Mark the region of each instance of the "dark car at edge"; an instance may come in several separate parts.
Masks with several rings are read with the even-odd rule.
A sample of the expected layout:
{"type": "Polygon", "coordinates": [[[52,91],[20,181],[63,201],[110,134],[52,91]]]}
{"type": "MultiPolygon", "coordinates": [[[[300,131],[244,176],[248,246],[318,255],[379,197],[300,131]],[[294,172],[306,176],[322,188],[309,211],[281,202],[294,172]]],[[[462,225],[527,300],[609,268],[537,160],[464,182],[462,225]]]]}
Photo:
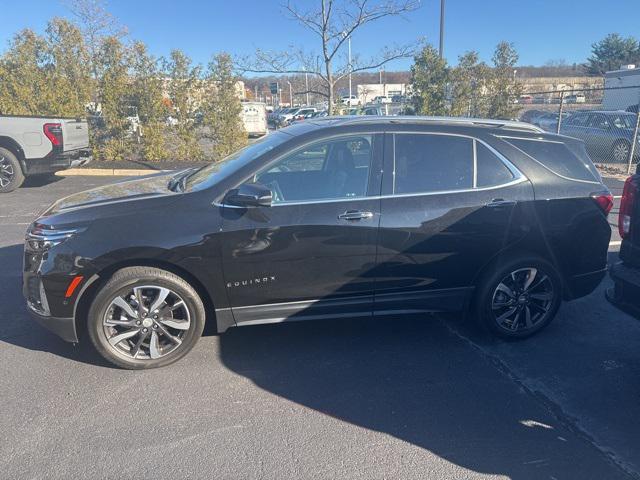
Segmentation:
{"type": "Polygon", "coordinates": [[[640,316],[640,226],[639,222],[640,218],[640,176],[636,173],[627,179],[624,184],[623,193],[620,204],[618,220],[618,230],[622,240],[619,255],[619,260],[610,266],[610,275],[615,285],[606,291],[607,298],[615,305],[636,316],[640,316]]]}
{"type": "Polygon", "coordinates": [[[89,339],[104,358],[123,368],[149,368],[169,364],[185,355],[200,337],[206,320],[220,333],[231,327],[296,320],[329,319],[464,311],[496,336],[521,339],[541,330],[554,318],[561,302],[590,294],[605,276],[610,232],[607,217],[613,200],[579,140],[547,133],[523,123],[419,117],[330,117],[308,120],[279,131],[210,166],[122,182],[76,194],[56,202],[28,228],[25,247],[23,288],[28,307],[38,321],[71,343],[89,339]]]}

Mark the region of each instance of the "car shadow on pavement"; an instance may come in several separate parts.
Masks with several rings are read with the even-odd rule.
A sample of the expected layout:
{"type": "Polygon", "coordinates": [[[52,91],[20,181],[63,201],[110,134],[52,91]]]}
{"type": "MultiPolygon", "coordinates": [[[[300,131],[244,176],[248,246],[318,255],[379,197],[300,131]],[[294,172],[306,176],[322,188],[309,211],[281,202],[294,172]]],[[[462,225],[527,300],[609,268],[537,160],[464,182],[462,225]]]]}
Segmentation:
{"type": "Polygon", "coordinates": [[[62,340],[38,324],[31,318],[22,295],[22,283],[21,270],[23,251],[23,244],[0,247],[0,264],[3,268],[0,272],[0,281],[2,285],[0,292],[0,341],[9,344],[31,350],[45,352],[77,361],[100,366],[110,366],[94,352],[86,341],[74,346],[62,340]]]}
{"type": "MultiPolygon", "coordinates": [[[[626,474],[595,448],[545,402],[530,391],[484,348],[488,345],[515,344],[490,338],[458,315],[436,316],[413,316],[300,322],[233,328],[219,337],[221,362],[232,371],[246,378],[265,391],[356,427],[383,433],[429,451],[450,462],[475,472],[505,476],[512,479],[563,478],[628,478],[626,474]]],[[[564,335],[559,319],[536,338],[564,335]]],[[[524,361],[537,362],[547,354],[540,350],[524,361]]],[[[314,435],[314,445],[321,449],[324,436],[314,435]]],[[[611,254],[608,261],[617,261],[617,254],[611,254]]]]}
{"type": "MultiPolygon", "coordinates": [[[[504,475],[511,479],[540,478],[628,478],[622,473],[612,475],[617,469],[585,442],[577,441],[562,423],[529,393],[450,329],[447,322],[460,322],[455,319],[442,320],[427,316],[414,316],[297,323],[234,328],[220,337],[221,360],[226,367],[270,393],[353,425],[389,435],[429,451],[450,462],[475,472],[504,475]]],[[[322,448],[322,436],[313,436],[318,448],[322,448]]]]}
{"type": "Polygon", "coordinates": [[[37,175],[28,176],[25,180],[21,188],[40,188],[60,181],[64,179],[64,177],[53,174],[43,174],[37,175]]]}

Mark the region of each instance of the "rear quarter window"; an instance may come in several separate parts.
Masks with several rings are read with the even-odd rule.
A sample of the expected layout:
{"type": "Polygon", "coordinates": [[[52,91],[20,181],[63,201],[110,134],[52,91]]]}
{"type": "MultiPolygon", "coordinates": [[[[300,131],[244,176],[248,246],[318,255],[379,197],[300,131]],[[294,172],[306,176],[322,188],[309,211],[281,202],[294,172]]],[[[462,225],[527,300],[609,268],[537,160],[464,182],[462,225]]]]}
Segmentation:
{"type": "Polygon", "coordinates": [[[601,178],[582,144],[566,144],[562,142],[537,140],[520,138],[502,138],[538,162],[557,175],[574,180],[593,182],[600,182],[601,178]]]}

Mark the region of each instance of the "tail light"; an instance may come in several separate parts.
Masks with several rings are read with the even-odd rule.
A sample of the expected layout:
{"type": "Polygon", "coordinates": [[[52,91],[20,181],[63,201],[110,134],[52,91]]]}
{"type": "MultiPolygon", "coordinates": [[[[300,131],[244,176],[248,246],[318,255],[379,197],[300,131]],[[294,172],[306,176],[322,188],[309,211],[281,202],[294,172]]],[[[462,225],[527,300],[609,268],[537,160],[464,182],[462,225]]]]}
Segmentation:
{"type": "Polygon", "coordinates": [[[618,222],[618,228],[620,236],[624,238],[629,235],[631,227],[631,223],[634,206],[638,191],[638,186],[636,178],[633,176],[628,178],[625,182],[620,206],[618,222]]]}
{"type": "Polygon", "coordinates": [[[613,197],[610,192],[604,192],[592,194],[592,198],[598,205],[602,210],[604,212],[605,216],[609,214],[614,204],[613,197]]]}
{"type": "Polygon", "coordinates": [[[60,123],[46,123],[43,127],[43,131],[45,136],[50,140],[53,146],[62,146],[63,142],[63,138],[62,127],[60,123]]]}

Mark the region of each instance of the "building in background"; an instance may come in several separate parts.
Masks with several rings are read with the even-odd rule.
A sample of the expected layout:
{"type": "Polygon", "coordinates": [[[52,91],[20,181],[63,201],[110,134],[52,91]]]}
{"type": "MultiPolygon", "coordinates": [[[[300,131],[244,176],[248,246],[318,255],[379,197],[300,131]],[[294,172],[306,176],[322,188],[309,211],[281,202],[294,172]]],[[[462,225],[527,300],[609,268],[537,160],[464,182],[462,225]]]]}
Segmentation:
{"type": "Polygon", "coordinates": [[[372,102],[376,97],[385,96],[390,98],[397,95],[407,95],[410,85],[403,83],[373,83],[369,84],[361,84],[357,85],[357,95],[362,105],[372,102]]]}

